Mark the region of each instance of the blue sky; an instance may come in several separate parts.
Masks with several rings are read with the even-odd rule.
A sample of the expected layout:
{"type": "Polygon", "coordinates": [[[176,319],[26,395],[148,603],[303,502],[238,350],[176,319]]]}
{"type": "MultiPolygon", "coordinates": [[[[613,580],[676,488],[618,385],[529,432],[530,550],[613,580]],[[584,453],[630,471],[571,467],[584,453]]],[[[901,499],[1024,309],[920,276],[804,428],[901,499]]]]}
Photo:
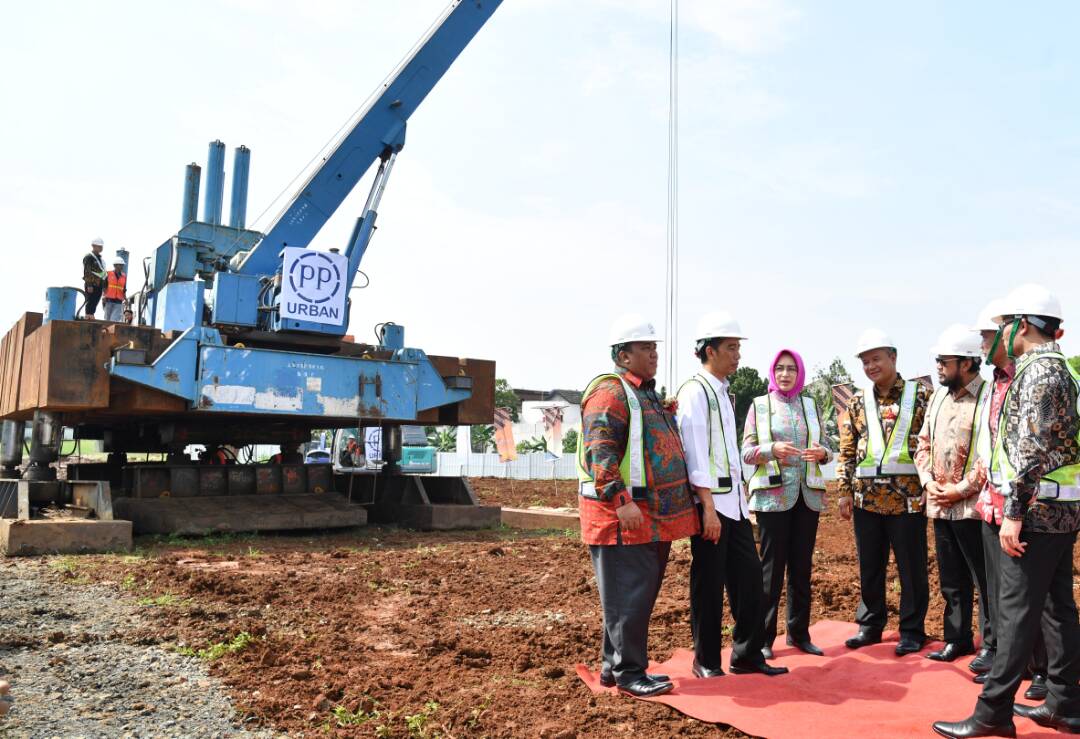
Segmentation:
{"type": "MultiPolygon", "coordinates": [[[[1041,281],[1063,297],[1068,329],[1080,316],[1076,290],[1080,218],[1080,52],[1074,44],[1080,5],[1062,2],[1023,7],[1003,2],[904,3],[681,0],[681,209],[680,378],[694,370],[688,338],[700,313],[721,307],[737,314],[749,336],[743,362],[761,369],[779,346],[794,346],[815,366],[839,354],[853,371],[852,346],[861,329],[875,324],[896,336],[904,374],[931,372],[930,344],[946,324],[972,321],[984,302],[1024,280],[1041,281]]],[[[668,3],[643,0],[507,0],[415,115],[380,211],[379,229],[362,266],[373,285],[354,294],[352,333],[365,340],[377,321],[404,323],[407,342],[429,352],[495,358],[513,385],[532,387],[581,387],[607,364],[607,325],[620,311],[637,310],[663,321],[668,3]]],[[[0,118],[0,209],[13,266],[30,264],[0,301],[0,325],[42,306],[45,286],[78,283],[80,259],[93,236],[142,258],[178,228],[183,164],[204,160],[209,139],[253,149],[249,218],[263,211],[409,48],[444,6],[443,0],[270,2],[232,1],[171,4],[125,2],[19,4],[6,11],[0,87],[8,114],[0,118]]],[[[368,189],[363,182],[315,242],[317,248],[343,246],[368,189]]],[[[1080,346],[1068,332],[1063,344],[1072,355],[1080,346]]]]}

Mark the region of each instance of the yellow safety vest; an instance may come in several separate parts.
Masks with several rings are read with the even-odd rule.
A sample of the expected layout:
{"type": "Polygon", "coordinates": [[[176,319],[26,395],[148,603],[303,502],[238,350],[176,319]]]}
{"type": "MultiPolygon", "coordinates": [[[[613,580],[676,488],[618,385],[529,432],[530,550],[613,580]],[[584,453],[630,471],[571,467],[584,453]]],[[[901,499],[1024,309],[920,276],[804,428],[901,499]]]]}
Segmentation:
{"type": "Polygon", "coordinates": [[[698,374],[686,381],[678,391],[679,397],[693,383],[701,387],[707,399],[709,408],[707,427],[709,442],[709,480],[715,480],[717,484],[709,490],[715,494],[730,493],[734,487],[722,419],[719,408],[719,399],[708,379],[703,374],[698,374]]]}
{"type": "MultiPolygon", "coordinates": [[[[623,376],[615,373],[606,373],[598,376],[591,381],[584,392],[580,407],[584,410],[585,404],[600,382],[607,379],[615,379],[622,383],[627,398],[629,421],[629,428],[627,444],[619,467],[621,477],[627,490],[633,499],[643,499],[646,485],[643,411],[633,387],[623,376]]],[[[579,482],[579,494],[584,497],[595,499],[599,498],[595,490],[595,480],[590,469],[585,466],[584,424],[583,423],[582,431],[578,436],[576,457],[579,482]]]]}
{"type": "MultiPolygon", "coordinates": [[[[979,452],[980,448],[989,445],[988,425],[984,415],[989,406],[992,388],[992,383],[984,381],[978,392],[972,422],[972,426],[967,458],[963,469],[965,475],[970,471],[979,452]]],[[[931,468],[933,463],[933,442],[936,430],[937,417],[944,402],[949,393],[948,389],[940,386],[931,397],[928,409],[928,418],[930,442],[931,468]]]]}
{"type": "MultiPolygon", "coordinates": [[[[758,490],[779,487],[783,482],[779,461],[774,459],[757,466],[748,486],[751,493],[758,490]]],[[[772,406],[771,395],[767,394],[754,400],[756,428],[759,445],[772,444],[773,440],[771,429],[771,414],[772,406]]],[[[820,444],[821,429],[816,403],[812,397],[804,395],[800,396],[808,431],[808,447],[814,444],[820,444]]],[[[825,490],[825,481],[819,463],[806,461],[804,465],[804,479],[807,487],[814,490],[825,490]]]]}
{"type": "Polygon", "coordinates": [[[905,381],[900,403],[900,411],[886,445],[873,386],[862,389],[867,435],[867,455],[858,465],[855,472],[857,478],[873,478],[889,476],[914,475],[919,474],[910,453],[909,441],[918,393],[917,381],[905,381]]]}

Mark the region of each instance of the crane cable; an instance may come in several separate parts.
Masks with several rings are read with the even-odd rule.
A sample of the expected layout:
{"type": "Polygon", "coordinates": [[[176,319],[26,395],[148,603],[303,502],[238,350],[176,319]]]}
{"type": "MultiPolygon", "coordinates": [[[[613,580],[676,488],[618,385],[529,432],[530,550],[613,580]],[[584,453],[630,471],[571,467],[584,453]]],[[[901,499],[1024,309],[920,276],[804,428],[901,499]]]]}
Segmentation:
{"type": "Polygon", "coordinates": [[[664,334],[666,358],[667,387],[673,395],[678,375],[678,297],[679,275],[678,242],[678,50],[678,0],[670,0],[669,60],[667,206],[666,243],[665,322],[664,334]]]}

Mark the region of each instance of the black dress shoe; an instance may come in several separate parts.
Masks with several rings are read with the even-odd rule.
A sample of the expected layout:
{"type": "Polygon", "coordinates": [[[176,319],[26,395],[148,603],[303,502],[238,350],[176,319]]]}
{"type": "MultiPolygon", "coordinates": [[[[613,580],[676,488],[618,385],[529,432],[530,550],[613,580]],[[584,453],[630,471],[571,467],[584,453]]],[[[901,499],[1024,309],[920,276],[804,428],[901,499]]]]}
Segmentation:
{"type": "Polygon", "coordinates": [[[988,672],[978,674],[973,677],[973,681],[974,683],[982,685],[986,683],[990,672],[988,672]]]}
{"type": "Polygon", "coordinates": [[[925,656],[933,661],[951,662],[960,657],[972,654],[975,652],[972,642],[962,643],[949,642],[940,650],[932,652],[925,656]]]}
{"type": "Polygon", "coordinates": [[[725,674],[722,668],[709,668],[702,666],[695,658],[692,668],[693,675],[698,678],[709,678],[720,677],[725,674]]]}
{"type": "Polygon", "coordinates": [[[618,686],[618,691],[627,693],[636,697],[650,697],[664,694],[671,691],[674,687],[671,682],[660,682],[652,680],[647,677],[644,677],[636,681],[623,685],[618,686]]]}
{"type": "Polygon", "coordinates": [[[1024,694],[1024,697],[1029,700],[1041,701],[1046,699],[1048,692],[1046,683],[1047,679],[1046,675],[1036,673],[1032,677],[1030,685],[1024,694]]]}
{"type": "Polygon", "coordinates": [[[878,632],[866,631],[860,630],[856,635],[850,638],[845,641],[845,646],[851,649],[856,649],[871,645],[876,644],[881,642],[881,634],[878,632]]]}
{"type": "Polygon", "coordinates": [[[1029,706],[1021,704],[1014,704],[1014,714],[1030,719],[1041,726],[1056,729],[1061,732],[1066,733],[1080,734],[1080,717],[1066,717],[1056,714],[1044,704],[1036,706],[1029,706]]]}
{"type": "Polygon", "coordinates": [[[805,653],[817,656],[824,656],[824,652],[810,641],[809,638],[803,639],[794,639],[789,636],[786,640],[787,646],[792,646],[805,653]]]}
{"type": "Polygon", "coordinates": [[[977,674],[988,673],[992,667],[995,651],[984,647],[978,651],[976,656],[968,665],[968,669],[977,674]]]}
{"type": "Polygon", "coordinates": [[[1016,737],[1015,725],[1011,722],[1000,725],[985,724],[972,717],[960,722],[935,722],[932,728],[937,734],[954,739],[965,739],[971,737],[984,737],[988,736],[1009,737],[1016,737]]]}
{"type": "Polygon", "coordinates": [[[770,677],[788,673],[788,668],[770,666],[765,662],[749,664],[733,661],[729,664],[729,668],[732,674],[762,674],[770,677]]]}
{"type": "Polygon", "coordinates": [[[926,637],[920,637],[901,636],[894,653],[898,656],[903,656],[921,651],[926,641],[926,637]]]}
{"type": "MultiPolygon", "coordinates": [[[[612,673],[610,672],[601,671],[599,679],[601,686],[609,688],[616,686],[616,682],[612,673]]],[[[660,674],[646,674],[647,678],[654,681],[665,682],[671,681],[668,675],[660,674]]]]}
{"type": "Polygon", "coordinates": [[[765,646],[761,648],[761,653],[764,659],[769,660],[773,659],[774,655],[771,646],[765,646]]]}

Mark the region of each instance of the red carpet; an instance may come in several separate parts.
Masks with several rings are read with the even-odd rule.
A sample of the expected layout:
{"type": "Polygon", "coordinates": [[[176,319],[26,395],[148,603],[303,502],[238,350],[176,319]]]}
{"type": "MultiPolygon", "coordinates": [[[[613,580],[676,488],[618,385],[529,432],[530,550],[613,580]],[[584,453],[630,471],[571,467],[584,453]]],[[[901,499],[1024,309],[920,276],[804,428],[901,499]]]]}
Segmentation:
{"type": "MultiPolygon", "coordinates": [[[[893,653],[897,634],[887,634],[885,643],[850,651],[842,643],[857,630],[853,624],[827,621],[812,626],[812,640],[825,651],[825,657],[813,657],[785,645],[783,636],[777,639],[773,664],[789,667],[789,674],[772,678],[759,675],[730,675],[703,681],[692,676],[692,650],[677,650],[669,661],[651,665],[650,672],[667,673],[675,684],[675,691],[654,699],[698,720],[727,724],[753,736],[836,739],[852,737],[881,739],[936,735],[930,727],[935,720],[962,720],[971,714],[981,687],[972,682],[967,666],[969,656],[948,665],[923,658],[926,653],[940,647],[940,643],[928,646],[922,653],[899,658],[893,653]]],[[[1057,737],[1061,735],[1025,719],[1015,718],[1019,737],[1057,737]]],[[[616,690],[601,688],[598,675],[579,664],[577,671],[582,680],[596,693],[616,690]]],[[[722,667],[727,671],[730,653],[725,649],[722,667]]],[[[1029,703],[1022,696],[1026,681],[1018,692],[1018,702],[1029,703]]]]}

